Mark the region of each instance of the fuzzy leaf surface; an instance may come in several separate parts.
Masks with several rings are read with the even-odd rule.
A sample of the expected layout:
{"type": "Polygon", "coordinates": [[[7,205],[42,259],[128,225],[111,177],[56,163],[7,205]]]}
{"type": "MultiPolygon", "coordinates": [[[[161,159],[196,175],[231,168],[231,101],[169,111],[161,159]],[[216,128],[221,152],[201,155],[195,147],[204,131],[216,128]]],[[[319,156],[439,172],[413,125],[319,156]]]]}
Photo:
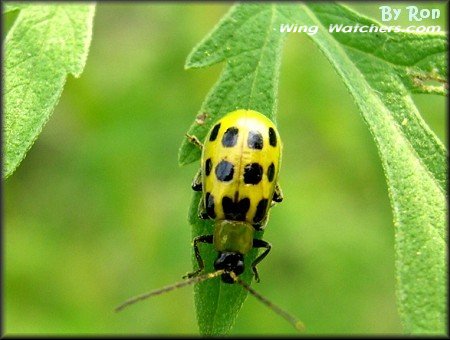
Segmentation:
{"type": "Polygon", "coordinates": [[[24,158],[46,123],[58,101],[63,89],[68,73],[79,78],[85,65],[91,38],[95,5],[88,4],[14,4],[7,5],[6,10],[21,10],[8,33],[4,42],[4,98],[5,102],[4,113],[4,178],[10,176],[24,158]]]}
{"type": "Polygon", "coordinates": [[[447,94],[447,54],[448,46],[445,34],[421,34],[402,32],[364,34],[360,33],[329,33],[330,25],[380,25],[343,6],[336,4],[309,3],[296,12],[293,18],[304,25],[319,25],[319,32],[311,37],[330,61],[347,86],[372,134],[377,146],[386,178],[394,218],[397,286],[397,296],[400,315],[406,332],[417,334],[445,334],[447,327],[447,240],[446,220],[447,210],[447,151],[422,118],[411,97],[411,93],[447,94]]]}

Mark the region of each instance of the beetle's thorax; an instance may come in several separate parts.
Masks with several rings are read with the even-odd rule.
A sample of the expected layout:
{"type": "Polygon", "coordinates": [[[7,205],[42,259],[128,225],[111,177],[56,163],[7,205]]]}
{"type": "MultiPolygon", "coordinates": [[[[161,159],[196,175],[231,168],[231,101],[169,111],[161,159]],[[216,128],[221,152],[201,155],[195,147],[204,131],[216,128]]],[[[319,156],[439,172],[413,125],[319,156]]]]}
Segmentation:
{"type": "Polygon", "coordinates": [[[244,255],[252,248],[253,243],[254,229],[252,225],[243,221],[221,220],[216,221],[213,236],[213,242],[215,249],[219,252],[237,252],[244,255]]]}

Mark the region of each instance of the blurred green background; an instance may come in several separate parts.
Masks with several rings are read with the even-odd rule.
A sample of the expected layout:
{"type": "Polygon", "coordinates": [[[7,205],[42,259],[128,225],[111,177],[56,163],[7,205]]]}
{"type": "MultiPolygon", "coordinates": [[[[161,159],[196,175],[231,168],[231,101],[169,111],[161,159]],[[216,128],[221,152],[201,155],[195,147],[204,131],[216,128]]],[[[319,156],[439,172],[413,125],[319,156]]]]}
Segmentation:
{"type": "MultiPolygon", "coordinates": [[[[205,96],[218,77],[223,65],[200,70],[183,70],[184,61],[190,51],[229,9],[232,3],[137,3],[131,4],[107,3],[97,5],[92,44],[86,68],[80,79],[69,78],[59,104],[34,146],[13,176],[3,183],[4,243],[4,331],[8,334],[44,333],[49,334],[197,334],[192,286],[134,306],[118,314],[112,312],[114,307],[131,296],[177,281],[191,269],[191,231],[186,219],[192,195],[190,185],[199,163],[180,168],[177,163],[177,153],[182,138],[198,111],[205,96]]],[[[398,333],[402,331],[395,300],[394,229],[385,179],[374,142],[350,95],[330,64],[305,34],[289,34],[284,52],[279,90],[278,123],[285,145],[280,180],[286,200],[274,209],[264,238],[274,245],[271,254],[259,266],[262,283],[253,285],[258,291],[304,321],[310,334],[398,333]]],[[[296,334],[291,326],[249,295],[236,321],[233,334],[296,334]]],[[[446,98],[430,95],[416,95],[414,99],[427,122],[443,142],[447,143],[445,119],[446,98]]],[[[379,20],[379,3],[350,3],[350,7],[379,20]]],[[[444,4],[427,3],[427,7],[441,8],[442,17],[437,21],[424,21],[423,24],[439,24],[447,30],[444,4]]],[[[6,17],[11,23],[14,13],[6,17]]]]}

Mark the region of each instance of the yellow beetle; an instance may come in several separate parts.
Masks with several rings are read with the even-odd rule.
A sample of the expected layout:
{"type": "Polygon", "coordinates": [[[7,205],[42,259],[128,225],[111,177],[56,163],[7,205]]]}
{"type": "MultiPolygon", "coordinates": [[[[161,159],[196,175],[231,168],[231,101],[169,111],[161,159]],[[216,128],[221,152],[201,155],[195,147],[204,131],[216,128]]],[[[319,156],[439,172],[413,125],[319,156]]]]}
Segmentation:
{"type": "Polygon", "coordinates": [[[197,276],[205,267],[198,248],[198,242],[212,243],[218,252],[218,257],[214,264],[216,270],[224,269],[226,271],[220,276],[225,283],[235,283],[234,277],[244,272],[244,255],[252,248],[267,248],[251,265],[256,281],[260,281],[256,265],[267,255],[271,248],[270,243],[253,237],[255,230],[262,230],[267,222],[268,212],[273,202],[282,202],[282,194],[277,182],[281,159],[282,143],[278,132],[272,121],[259,112],[241,109],[231,112],[218,121],[209,132],[203,145],[193,137],[190,139],[202,148],[201,168],[195,178],[192,186],[194,190],[203,192],[199,208],[199,216],[204,219],[215,219],[215,226],[213,235],[200,235],[194,239],[194,251],[199,266],[198,270],[188,274],[188,277],[197,276]],[[232,271],[236,275],[229,275],[232,271]]]}

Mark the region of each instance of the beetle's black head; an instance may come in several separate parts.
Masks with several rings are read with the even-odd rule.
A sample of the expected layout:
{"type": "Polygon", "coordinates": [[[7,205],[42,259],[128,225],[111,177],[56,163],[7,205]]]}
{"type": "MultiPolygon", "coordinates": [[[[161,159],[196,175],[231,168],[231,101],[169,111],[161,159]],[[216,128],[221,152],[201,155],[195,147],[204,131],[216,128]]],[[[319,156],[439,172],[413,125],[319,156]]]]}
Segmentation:
{"type": "Polygon", "coordinates": [[[232,284],[234,281],[232,277],[230,276],[229,272],[233,272],[238,276],[244,272],[244,258],[242,254],[237,252],[219,252],[217,260],[214,263],[214,268],[217,270],[224,269],[226,272],[221,275],[221,278],[223,282],[232,284]]]}

